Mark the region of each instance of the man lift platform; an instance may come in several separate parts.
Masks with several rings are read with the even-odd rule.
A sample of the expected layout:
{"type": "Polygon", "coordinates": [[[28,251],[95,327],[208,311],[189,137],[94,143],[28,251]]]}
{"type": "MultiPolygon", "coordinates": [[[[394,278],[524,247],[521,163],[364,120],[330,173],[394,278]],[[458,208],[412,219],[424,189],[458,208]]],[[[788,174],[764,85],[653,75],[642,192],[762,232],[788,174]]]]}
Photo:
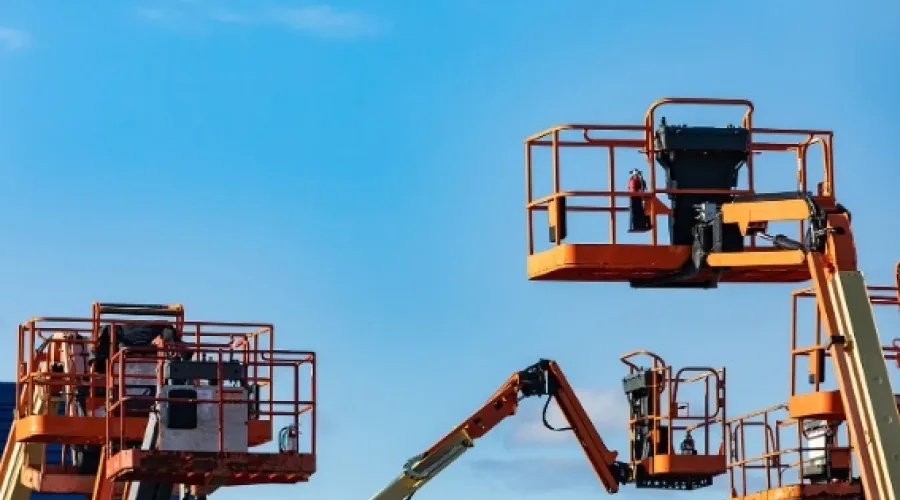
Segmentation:
{"type": "MultiPolygon", "coordinates": [[[[828,341],[825,348],[834,366],[839,396],[851,436],[867,500],[900,500],[900,438],[900,418],[890,383],[867,287],[858,266],[849,212],[835,198],[832,132],[823,130],[758,128],[753,119],[754,104],[744,99],[666,98],[651,104],[641,125],[560,125],[526,138],[527,273],[531,280],[562,281],[627,282],[638,288],[714,288],[720,283],[777,283],[810,281],[828,341]],[[622,213],[621,198],[643,195],[651,223],[648,243],[624,243],[618,238],[616,216],[610,217],[610,241],[581,243],[568,241],[568,215],[575,212],[622,213]],[[605,191],[562,190],[560,153],[563,148],[600,148],[607,151],[609,188],[605,191]],[[708,127],[676,125],[655,119],[661,105],[741,106],[745,110],[739,126],[708,127]],[[786,192],[758,192],[755,185],[754,156],[775,152],[794,154],[797,166],[794,187],[786,192]],[[616,189],[617,150],[640,150],[649,171],[647,190],[639,194],[616,189]],[[550,147],[550,193],[539,198],[534,197],[534,149],[550,147]],[[533,214],[545,211],[549,216],[549,249],[535,250],[533,214]],[[811,187],[807,162],[810,149],[822,148],[822,179],[811,187]],[[771,224],[792,221],[798,229],[796,235],[768,232],[771,224]],[[581,198],[607,199],[607,205],[580,205],[572,201],[581,198]],[[599,138],[600,131],[631,136],[624,138],[599,138]],[[668,227],[668,244],[661,243],[660,227],[668,227]],[[746,182],[740,185],[740,169],[746,169],[746,182]],[[759,137],[783,137],[769,143],[759,137]],[[659,196],[669,197],[667,206],[659,196]],[[658,176],[657,165],[665,172],[658,176]]],[[[808,415],[828,414],[827,399],[803,406],[808,415]]]]}
{"type": "Polygon", "coordinates": [[[542,360],[514,374],[474,413],[428,449],[407,461],[402,473],[370,500],[407,500],[505,419],[516,414],[521,400],[532,397],[546,397],[543,421],[546,428],[553,431],[572,431],[595,473],[608,493],[617,493],[621,485],[634,484],[640,488],[691,490],[711,486],[714,477],[726,472],[724,412],[725,396],[724,369],[686,368],[675,371],[658,356],[648,351],[637,351],[623,356],[622,360],[630,369],[623,382],[625,394],[629,401],[631,438],[628,460],[620,461],[618,452],[608,449],[558,364],[550,360],[542,360]],[[703,413],[691,414],[679,410],[673,402],[679,390],[690,384],[707,386],[707,405],[703,413]],[[546,420],[550,401],[555,401],[568,424],[566,428],[555,428],[546,420]],[[652,359],[652,368],[640,368],[635,361],[640,355],[652,359]],[[679,433],[683,438],[678,446],[673,443],[679,433]]]}
{"type": "Polygon", "coordinates": [[[269,483],[303,483],[315,473],[315,353],[274,349],[272,325],[264,324],[187,321],[182,305],[94,303],[91,318],[36,317],[18,326],[17,413],[0,466],[3,478],[0,500],[26,500],[30,492],[79,493],[96,500],[167,500],[174,496],[202,499],[219,487],[269,483]],[[250,449],[273,440],[274,418],[286,420],[277,452],[255,452],[250,449]],[[67,456],[63,465],[48,465],[45,455],[48,444],[61,444],[67,456]]]}

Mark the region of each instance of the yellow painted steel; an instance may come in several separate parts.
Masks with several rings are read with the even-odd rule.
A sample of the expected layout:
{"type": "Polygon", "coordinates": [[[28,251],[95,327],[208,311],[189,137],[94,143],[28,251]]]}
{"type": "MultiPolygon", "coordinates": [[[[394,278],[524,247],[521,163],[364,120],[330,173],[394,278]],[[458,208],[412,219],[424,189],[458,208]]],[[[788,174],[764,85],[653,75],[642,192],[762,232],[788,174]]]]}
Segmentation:
{"type": "Polygon", "coordinates": [[[469,449],[473,447],[474,443],[465,431],[460,431],[458,435],[444,447],[429,456],[417,456],[408,461],[404,468],[404,472],[381,491],[371,498],[371,500],[407,500],[419,489],[457,459],[469,449]]]}
{"type": "MultiPolygon", "coordinates": [[[[0,500],[29,500],[32,490],[23,483],[23,471],[27,461],[32,463],[28,465],[39,465],[45,445],[37,443],[21,443],[15,441],[15,425],[12,425],[0,466],[0,473],[2,473],[2,482],[0,482],[0,500]]],[[[41,394],[45,391],[36,390],[32,407],[35,414],[41,414],[47,406],[45,399],[41,394]]]]}
{"type": "Polygon", "coordinates": [[[900,416],[884,358],[880,340],[866,284],[861,273],[857,271],[844,271],[836,274],[828,283],[838,322],[839,334],[846,339],[842,349],[849,366],[849,380],[854,390],[842,391],[845,406],[854,405],[861,410],[862,437],[854,443],[858,453],[867,455],[872,461],[876,475],[874,479],[876,492],[867,492],[867,497],[882,500],[900,500],[900,416]]]}

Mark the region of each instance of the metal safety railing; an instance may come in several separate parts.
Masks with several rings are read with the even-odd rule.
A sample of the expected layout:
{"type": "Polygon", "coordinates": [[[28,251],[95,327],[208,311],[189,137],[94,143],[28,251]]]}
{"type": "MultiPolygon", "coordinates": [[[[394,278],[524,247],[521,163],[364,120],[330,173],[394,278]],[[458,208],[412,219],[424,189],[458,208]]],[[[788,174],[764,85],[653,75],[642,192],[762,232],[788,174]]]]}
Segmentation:
{"type": "Polygon", "coordinates": [[[803,478],[811,463],[811,453],[830,453],[833,459],[846,465],[848,474],[852,474],[852,463],[850,459],[849,436],[846,428],[836,445],[827,447],[810,445],[800,421],[790,418],[787,405],[782,404],[732,418],[726,424],[729,436],[727,469],[732,497],[743,497],[756,492],[806,483],[803,478]],[[761,434],[754,437],[753,432],[761,434]],[[843,459],[837,459],[842,453],[843,459]]]}
{"type": "MultiPolygon", "coordinates": [[[[807,367],[812,381],[811,392],[817,392],[823,389],[824,371],[827,371],[826,362],[830,357],[829,343],[821,313],[815,303],[817,299],[814,291],[810,288],[802,288],[792,292],[791,301],[791,324],[790,343],[791,355],[790,396],[794,396],[801,392],[798,387],[800,372],[799,366],[804,363],[807,367]],[[811,317],[811,328],[807,331],[801,316],[801,306],[804,302],[812,306],[811,317]],[[807,340],[801,341],[802,332],[806,332],[807,340]]],[[[873,307],[884,306],[900,307],[900,287],[894,286],[868,285],[867,289],[869,293],[869,300],[873,307]]],[[[883,347],[886,359],[893,362],[900,369],[900,339],[894,338],[890,344],[883,347]]]]}
{"type": "MultiPolygon", "coordinates": [[[[109,396],[107,416],[107,439],[117,449],[125,449],[128,417],[149,416],[150,411],[158,411],[163,404],[178,404],[209,405],[216,415],[215,432],[218,452],[225,452],[227,406],[234,405],[246,407],[248,421],[272,421],[278,417],[305,437],[305,442],[298,441],[291,451],[316,454],[316,392],[315,353],[308,351],[284,350],[256,350],[248,349],[197,347],[190,345],[167,345],[161,349],[122,349],[112,357],[111,363],[117,370],[106,379],[106,392],[109,396]],[[197,387],[210,389],[211,397],[173,397],[158,393],[155,389],[165,385],[163,365],[169,360],[184,359],[185,355],[215,363],[217,376],[209,383],[197,387]],[[234,362],[245,374],[239,383],[229,383],[225,368],[234,362]],[[264,389],[257,393],[254,388],[264,389]]],[[[191,385],[191,380],[180,383],[191,385]]]]}
{"type": "MultiPolygon", "coordinates": [[[[729,474],[733,495],[742,496],[758,491],[794,485],[803,484],[813,454],[823,455],[827,452],[830,460],[839,462],[850,478],[853,473],[852,447],[848,426],[838,421],[828,422],[841,430],[834,435],[832,444],[826,447],[812,445],[804,425],[809,422],[824,422],[816,418],[800,419],[791,417],[789,404],[781,404],[729,420],[729,474]],[[762,438],[752,442],[757,447],[756,451],[748,450],[748,429],[760,430],[762,438]]],[[[811,326],[808,330],[801,321],[800,307],[805,301],[815,306],[815,292],[808,287],[792,292],[790,397],[801,396],[828,390],[825,386],[827,363],[830,353],[821,316],[817,307],[812,307],[811,326]],[[808,366],[809,390],[799,390],[800,364],[808,366]],[[803,331],[811,338],[807,341],[799,340],[803,331]]],[[[883,286],[867,286],[872,306],[898,306],[898,287],[883,286]]],[[[900,339],[895,338],[882,348],[886,362],[900,369],[900,339]]]]}
{"type": "MultiPolygon", "coordinates": [[[[114,312],[107,308],[100,322],[96,308],[91,318],[65,317],[35,317],[19,325],[17,348],[17,416],[24,417],[34,413],[35,393],[61,404],[60,415],[71,417],[97,417],[116,414],[123,402],[141,396],[118,394],[124,387],[119,380],[126,369],[128,379],[152,378],[154,386],[159,382],[156,363],[174,350],[196,356],[222,357],[238,361],[245,366],[247,381],[258,388],[259,394],[254,394],[255,420],[268,423],[268,440],[272,439],[271,418],[294,420],[310,440],[307,446],[315,448],[315,358],[312,352],[279,350],[274,347],[274,328],[271,324],[174,320],[168,314],[150,315],[153,319],[110,317],[114,312]],[[107,341],[109,356],[104,362],[97,362],[97,351],[101,344],[100,333],[104,326],[114,333],[117,326],[175,326],[180,332],[180,342],[149,349],[118,350],[112,334],[107,341]],[[122,363],[123,359],[130,365],[144,365],[148,371],[134,374],[122,363]],[[300,415],[304,416],[304,422],[297,421],[300,415]]],[[[121,426],[113,425],[109,430],[109,437],[125,439],[127,434],[121,426]]],[[[133,308],[124,313],[134,315],[133,308]]]]}
{"type": "Polygon", "coordinates": [[[695,444],[695,449],[698,454],[709,455],[724,453],[726,408],[725,368],[699,367],[688,366],[675,370],[656,354],[646,350],[636,350],[622,356],[621,360],[629,369],[629,375],[648,371],[660,375],[654,379],[661,382],[654,387],[657,394],[655,400],[656,414],[629,419],[629,429],[649,421],[654,422],[657,429],[665,428],[666,435],[666,455],[679,455],[678,445],[689,433],[695,444]],[[684,398],[684,393],[698,387],[702,388],[703,394],[698,405],[695,393],[684,398]],[[645,368],[640,363],[639,358],[650,359],[650,366],[645,368]],[[694,399],[695,403],[689,405],[688,398],[694,399]]]}
{"type": "MultiPolygon", "coordinates": [[[[635,196],[643,198],[652,223],[648,245],[659,245],[659,225],[666,222],[671,211],[661,200],[660,195],[699,194],[743,195],[756,193],[756,174],[753,157],[762,153],[781,152],[794,153],[796,160],[796,184],[776,191],[813,191],[819,197],[834,198],[833,133],[828,130],[759,128],[754,126],[752,101],[741,99],[667,98],[653,103],[645,114],[644,123],[640,125],[613,125],[567,124],[552,127],[525,138],[526,190],[526,227],[528,256],[535,253],[534,230],[534,217],[539,212],[548,212],[556,201],[565,198],[564,213],[604,213],[608,215],[609,235],[606,241],[589,241],[584,243],[619,243],[620,230],[616,215],[629,212],[627,200],[635,196]],[[745,163],[746,181],[735,190],[668,189],[660,184],[664,176],[655,160],[657,154],[654,129],[659,108],[669,104],[745,107],[740,127],[750,130],[749,155],[745,163]],[[598,148],[606,150],[606,190],[578,190],[562,188],[561,152],[566,149],[598,148]],[[639,152],[644,158],[644,165],[649,173],[647,189],[644,193],[632,193],[624,189],[624,179],[619,179],[621,160],[618,155],[622,150],[639,152]],[[550,193],[540,196],[533,193],[536,179],[534,156],[538,150],[549,148],[551,157],[549,167],[550,193]],[[822,152],[822,168],[819,182],[810,178],[809,152],[819,146],[822,152]],[[602,138],[596,134],[616,132],[624,137],[602,138]],[[764,137],[776,137],[775,141],[764,141],[764,137]],[[816,182],[814,190],[810,182],[816,182]]],[[[756,239],[751,236],[750,247],[756,247],[756,239]]],[[[562,240],[558,238],[551,244],[559,246],[562,240]]],[[[803,228],[801,223],[797,236],[802,236],[803,228]]]]}

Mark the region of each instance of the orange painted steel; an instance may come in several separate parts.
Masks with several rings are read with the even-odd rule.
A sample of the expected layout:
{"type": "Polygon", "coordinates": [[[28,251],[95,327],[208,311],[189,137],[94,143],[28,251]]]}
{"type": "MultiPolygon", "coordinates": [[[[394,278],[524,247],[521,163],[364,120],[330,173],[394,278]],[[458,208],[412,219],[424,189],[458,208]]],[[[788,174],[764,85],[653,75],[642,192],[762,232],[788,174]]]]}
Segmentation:
{"type": "Polygon", "coordinates": [[[46,455],[24,468],[22,481],[33,490],[51,493],[82,493],[97,500],[122,496],[123,481],[150,479],[190,485],[241,485],[267,483],[294,483],[307,481],[315,471],[317,441],[315,354],[313,352],[275,349],[273,325],[259,323],[185,321],[182,307],[148,305],[144,308],[118,304],[94,305],[91,317],[35,317],[18,326],[16,386],[19,397],[14,428],[15,441],[75,445],[101,445],[105,451],[99,474],[77,474],[71,465],[48,465],[46,455]],[[144,399],[144,405],[163,403],[168,398],[125,394],[125,387],[146,378],[145,385],[161,384],[161,362],[180,352],[217,361],[220,372],[224,361],[239,361],[246,371],[246,383],[261,387],[259,400],[233,396],[219,376],[216,399],[193,402],[214,404],[218,410],[218,452],[143,451],[126,449],[143,439],[150,412],[121,411],[126,404],[144,399]],[[138,348],[117,350],[112,345],[105,374],[86,368],[87,363],[76,360],[73,354],[95,352],[100,341],[100,328],[124,325],[174,325],[182,342],[156,345],[152,350],[138,348]],[[296,450],[264,453],[223,452],[223,409],[225,404],[247,404],[254,409],[248,421],[248,448],[273,441],[273,419],[289,420],[293,427],[302,430],[296,450]],[[37,391],[60,399],[58,414],[34,414],[33,399],[37,391]],[[87,397],[79,409],[74,393],[96,394],[104,389],[107,397],[87,397]],[[153,375],[132,374],[131,369],[144,364],[153,375]],[[79,366],[77,370],[56,369],[63,366],[79,366]]]}
{"type": "MultiPolygon", "coordinates": [[[[832,357],[822,314],[818,308],[814,309],[810,318],[813,325],[810,342],[801,344],[801,320],[800,305],[805,302],[813,305],[816,298],[815,292],[811,288],[798,289],[792,293],[790,347],[791,365],[789,395],[789,405],[792,418],[816,418],[842,420],[846,417],[839,391],[824,388],[827,360],[832,357]],[[801,375],[798,368],[805,361],[808,367],[806,374],[811,381],[811,391],[801,391],[798,386],[798,380],[801,375]]],[[[898,287],[871,285],[867,287],[873,307],[884,306],[897,307],[900,303],[898,299],[898,287]]],[[[888,364],[900,369],[900,338],[896,338],[882,348],[888,364]]]]}
{"type": "Polygon", "coordinates": [[[898,261],[895,267],[895,283],[896,291],[897,289],[896,296],[899,304],[900,302],[900,261],[898,261]]]}
{"type": "MultiPolygon", "coordinates": [[[[608,449],[604,441],[591,422],[590,418],[562,370],[555,361],[543,359],[537,363],[511,375],[480,408],[447,433],[414,460],[432,459],[441,461],[447,458],[442,456],[456,436],[464,434],[472,446],[507,418],[517,414],[520,402],[525,398],[537,396],[555,400],[569,426],[566,430],[573,432],[598,478],[609,493],[617,492],[624,473],[618,469],[617,452],[608,449]]],[[[550,427],[545,420],[545,426],[550,427]]]]}
{"type": "MultiPolygon", "coordinates": [[[[661,277],[677,270],[690,256],[691,247],[683,245],[674,246],[660,242],[659,228],[671,211],[659,196],[670,194],[710,194],[751,195],[757,193],[754,166],[754,155],[775,153],[792,153],[797,163],[795,189],[806,192],[814,188],[814,199],[823,206],[834,206],[833,133],[827,130],[758,128],[754,126],[752,102],[741,99],[667,98],[651,104],[641,125],[614,125],[568,124],[551,127],[525,139],[527,273],[530,280],[575,281],[609,281],[620,282],[661,277]],[[660,174],[655,161],[654,122],[661,106],[672,105],[734,106],[746,108],[740,126],[750,130],[749,156],[746,162],[747,179],[743,186],[732,190],[682,190],[659,187],[660,174]],[[582,213],[606,213],[610,235],[606,241],[565,242],[556,237],[546,249],[535,249],[534,220],[537,213],[558,210],[553,203],[562,199],[566,201],[563,211],[567,214],[582,213]],[[568,149],[606,149],[606,176],[608,190],[563,189],[561,152],[568,149]],[[615,216],[629,211],[624,201],[633,196],[644,197],[653,224],[646,242],[622,241],[620,228],[615,216]],[[621,180],[617,177],[621,151],[640,152],[649,175],[647,192],[637,194],[618,189],[621,180]],[[551,185],[550,192],[544,195],[534,195],[535,174],[534,154],[540,148],[549,148],[551,155],[549,174],[551,185]],[[822,148],[821,180],[812,187],[808,163],[809,153],[812,148],[822,148]],[[602,138],[594,136],[600,133],[615,133],[618,137],[602,138]],[[778,137],[774,142],[762,141],[763,136],[778,137]]],[[[807,265],[801,259],[793,263],[730,269],[721,277],[721,282],[801,282],[811,279],[807,265]]],[[[771,249],[750,236],[748,251],[766,251],[771,249]]],[[[802,235],[803,225],[798,223],[798,235],[802,235]]],[[[699,275],[697,281],[703,280],[706,275],[699,275]]]]}
{"type": "MultiPolygon", "coordinates": [[[[71,427],[73,417],[54,415],[33,415],[18,419],[15,424],[17,439],[21,441],[44,443],[56,443],[101,445],[105,443],[108,423],[106,416],[78,416],[78,427],[71,427]]],[[[146,417],[134,417],[124,416],[116,422],[118,436],[124,441],[140,441],[143,437],[147,421],[146,417]]],[[[268,420],[249,420],[248,445],[252,447],[270,442],[273,438],[272,423],[268,420]]]]}
{"type": "Polygon", "coordinates": [[[426,450],[409,460],[402,476],[373,498],[397,500],[407,498],[448,465],[460,457],[463,450],[454,450],[464,435],[463,448],[471,448],[503,421],[517,413],[521,401],[533,396],[547,397],[544,407],[543,424],[550,431],[571,431],[607,492],[616,494],[622,485],[634,484],[639,488],[674,489],[695,489],[711,485],[712,478],[726,472],[725,437],[725,370],[706,367],[687,367],[677,370],[669,366],[657,355],[648,351],[634,351],[620,358],[629,368],[630,376],[626,378],[626,394],[631,394],[631,404],[643,405],[639,417],[630,420],[629,462],[620,461],[618,452],[608,449],[569,382],[556,362],[544,359],[510,376],[485,403],[426,450]],[[679,392],[691,385],[705,386],[705,398],[701,412],[680,411],[679,392]],[[555,401],[568,427],[556,428],[546,420],[550,400],[555,401]],[[690,447],[690,453],[675,451],[674,437],[685,438],[693,444],[692,433],[702,434],[699,447],[690,447]],[[640,357],[649,357],[653,363],[652,369],[642,370],[636,362],[640,357]],[[639,456],[648,444],[653,451],[646,456],[639,456]],[[411,479],[404,487],[403,478],[411,479]],[[639,432],[647,438],[636,438],[639,432]]]}
{"type": "MultiPolygon", "coordinates": [[[[840,390],[825,388],[827,360],[832,357],[820,309],[813,307],[809,318],[811,329],[804,329],[801,323],[801,305],[805,302],[814,307],[816,296],[813,288],[802,288],[791,293],[790,380],[787,403],[757,411],[727,420],[729,451],[728,474],[732,499],[749,500],[768,500],[774,498],[786,500],[832,499],[863,500],[862,483],[850,481],[836,481],[829,484],[811,484],[800,481],[805,472],[806,462],[802,457],[811,451],[825,451],[820,448],[809,445],[803,429],[806,420],[827,420],[833,424],[845,421],[846,417],[840,390]],[[750,442],[763,450],[758,453],[749,452],[747,433],[757,429],[761,432],[760,440],[750,442]],[[804,375],[808,378],[810,390],[806,391],[800,389],[798,381],[804,375]],[[804,331],[810,339],[801,343],[801,335],[804,331]]],[[[851,478],[855,465],[852,459],[853,448],[849,428],[845,425],[842,432],[835,437],[835,442],[828,450],[833,467],[845,468],[851,478]]],[[[871,305],[897,307],[900,303],[900,286],[869,285],[871,305]]],[[[900,369],[900,337],[883,346],[884,357],[888,365],[900,369]]]]}
{"type": "Polygon", "coordinates": [[[151,451],[129,449],[118,453],[107,460],[107,478],[119,481],[159,481],[160,476],[176,484],[234,486],[260,484],[292,484],[308,481],[316,467],[314,458],[310,453],[292,454],[268,453],[226,453],[222,454],[204,453],[183,453],[151,451]]]}
{"type": "MultiPolygon", "coordinates": [[[[732,498],[760,499],[893,498],[897,495],[897,456],[882,440],[897,446],[896,413],[885,372],[878,362],[877,330],[868,303],[858,300],[867,295],[872,305],[897,305],[900,298],[900,262],[896,270],[896,287],[866,287],[858,268],[856,247],[850,224],[850,214],[835,198],[832,132],[823,130],[769,129],[754,127],[752,102],[737,99],[663,99],[650,106],[642,125],[561,125],[526,138],[527,267],[529,279],[556,281],[628,281],[635,287],[710,287],[719,282],[811,282],[811,286],[794,297],[815,297],[815,339],[813,347],[797,347],[796,304],[791,353],[791,385],[788,403],[727,422],[732,498]],[[663,104],[691,104],[745,107],[739,130],[683,128],[662,123],[659,137],[654,129],[657,110],[663,104]],[[561,186],[561,150],[568,148],[606,148],[608,191],[565,190],[561,186]],[[754,154],[792,152],[797,166],[795,188],[777,193],[756,191],[754,154]],[[733,187],[716,191],[658,189],[656,160],[666,165],[668,188],[677,182],[677,169],[707,165],[713,169],[746,166],[746,182],[735,187],[735,178],[701,178],[684,181],[733,187]],[[617,150],[632,149],[642,154],[649,170],[649,187],[645,193],[616,190],[617,150]],[[566,215],[579,212],[611,213],[609,241],[569,242],[566,215]],[[637,214],[642,208],[653,222],[646,242],[620,241],[615,215],[627,211],[637,214]],[[784,456],[793,452],[799,456],[826,447],[825,472],[812,471],[807,479],[802,470],[795,484],[785,484],[784,472],[792,463],[784,456]],[[659,243],[660,220],[673,212],[657,195],[691,195],[679,209],[674,242],[692,242],[692,247],[659,243]],[[534,150],[543,147],[550,148],[550,194],[540,197],[534,196],[534,150]],[[540,211],[548,212],[551,247],[537,250],[534,239],[534,214],[540,211]],[[744,445],[745,428],[764,428],[763,453],[754,459],[744,445]],[[797,358],[809,357],[812,391],[802,394],[796,390],[797,358]],[[812,189],[808,154],[813,146],[822,148],[822,177],[812,189]],[[708,163],[694,165],[674,157],[657,158],[668,147],[707,158],[708,163]],[[689,142],[713,130],[737,137],[731,143],[689,142]],[[760,465],[766,471],[766,483],[747,489],[746,471],[760,465]],[[770,224],[792,221],[797,235],[767,233],[770,224]],[[836,390],[822,390],[827,360],[831,360],[836,390]],[[797,427],[796,447],[781,442],[782,427],[797,427]],[[616,202],[628,197],[644,199],[627,210],[616,202]],[[844,423],[847,436],[842,445],[833,434],[844,423]],[[575,199],[602,198],[607,203],[577,204],[575,199]],[[824,442],[815,450],[804,444],[806,440],[824,442]],[[619,137],[599,138],[597,132],[618,133],[619,137]],[[763,142],[762,136],[783,136],[774,142],[763,142]],[[860,477],[852,478],[853,456],[860,477]],[[681,142],[666,140],[684,132],[681,142]],[[736,471],[740,471],[740,488],[734,483],[736,471]],[[829,484],[810,484],[827,478],[829,484]],[[693,207],[697,208],[696,220],[691,219],[693,207]]],[[[880,349],[886,362],[898,365],[900,339],[880,349]]],[[[803,469],[802,459],[793,466],[803,469]]]]}
{"type": "Polygon", "coordinates": [[[726,380],[724,367],[688,366],[675,370],[658,355],[648,350],[637,350],[623,355],[620,359],[628,368],[630,375],[649,372],[652,376],[655,395],[653,407],[660,409],[653,414],[629,419],[629,428],[633,437],[638,427],[649,424],[653,434],[651,438],[655,444],[656,452],[647,457],[636,457],[633,446],[630,451],[630,465],[632,470],[641,470],[651,477],[664,477],[668,475],[707,475],[713,477],[723,474],[726,470],[725,444],[726,440],[726,380]],[[692,385],[703,387],[702,409],[695,412],[690,412],[690,406],[679,400],[679,395],[690,389],[692,385]],[[687,435],[700,445],[695,447],[697,454],[689,455],[676,450],[676,443],[682,441],[687,435]],[[643,369],[640,358],[650,361],[650,368],[643,369]]]}
{"type": "Polygon", "coordinates": [[[123,481],[148,480],[162,476],[170,478],[172,483],[203,484],[238,485],[260,483],[294,483],[308,480],[315,471],[315,406],[313,393],[301,394],[301,381],[305,376],[314,377],[315,356],[313,352],[280,350],[250,351],[244,346],[232,351],[207,347],[167,346],[150,354],[136,350],[122,349],[110,359],[110,364],[119,368],[107,381],[106,391],[113,396],[106,413],[106,430],[107,448],[125,450],[111,455],[106,464],[107,477],[123,481]],[[162,369],[151,375],[126,373],[125,368],[143,364],[158,365],[187,349],[202,359],[213,359],[218,365],[217,397],[212,399],[192,399],[195,404],[214,404],[217,411],[217,452],[196,452],[127,450],[126,411],[131,401],[158,406],[165,402],[178,402],[179,398],[169,398],[160,396],[130,395],[125,392],[126,380],[144,381],[148,385],[163,384],[162,369]],[[243,404],[249,407],[258,406],[251,413],[250,421],[268,422],[270,426],[274,417],[288,417],[293,428],[300,428],[300,417],[308,413],[312,416],[310,440],[301,453],[237,453],[224,448],[224,409],[227,404],[243,404]],[[223,366],[229,360],[238,360],[248,371],[247,382],[271,387],[267,395],[259,404],[224,385],[223,366]],[[287,398],[275,399],[274,379],[269,373],[277,368],[287,368],[293,375],[287,398]],[[310,367],[308,375],[302,370],[310,367]]]}
{"type": "MultiPolygon", "coordinates": [[[[17,392],[20,396],[20,403],[17,407],[17,435],[31,442],[60,442],[64,440],[73,444],[99,444],[105,435],[106,417],[79,417],[77,429],[66,425],[70,417],[53,415],[31,415],[35,388],[46,386],[57,395],[65,387],[79,387],[94,390],[106,387],[106,377],[101,374],[87,374],[76,377],[63,373],[44,373],[37,370],[38,364],[48,360],[48,356],[37,349],[43,344],[49,347],[57,346],[61,341],[50,337],[56,332],[66,332],[84,337],[79,339],[66,339],[65,344],[95,345],[98,336],[95,319],[68,317],[43,317],[32,319],[19,325],[18,367],[17,392]]],[[[260,323],[237,323],[184,321],[183,326],[183,348],[198,351],[225,350],[255,361],[248,372],[248,381],[266,386],[274,386],[270,373],[274,365],[268,365],[258,360],[273,360],[277,353],[273,343],[274,326],[260,323]]],[[[249,423],[251,428],[249,446],[255,446],[271,441],[273,435],[272,424],[270,420],[260,420],[249,423]]],[[[147,418],[125,418],[123,425],[123,438],[141,439],[147,418]]],[[[134,324],[159,325],[164,321],[130,320],[107,322],[113,326],[124,323],[134,324]]],[[[266,391],[267,400],[261,401],[260,405],[273,405],[272,391],[266,391]]],[[[90,415],[98,408],[89,405],[86,412],[90,415]]],[[[65,415],[74,415],[74,409],[66,408],[65,415]]],[[[55,353],[60,349],[47,349],[55,353]]]]}
{"type": "MultiPolygon", "coordinates": [[[[862,485],[857,482],[839,481],[823,484],[802,483],[798,477],[787,476],[788,472],[803,475],[805,453],[821,449],[803,444],[802,422],[789,417],[787,405],[778,405],[730,419],[727,423],[729,434],[729,459],[728,470],[730,499],[739,500],[863,500],[862,485]],[[760,439],[752,444],[762,444],[761,452],[748,451],[748,434],[758,431],[760,439]],[[789,435],[796,436],[792,444],[787,444],[789,435]]],[[[837,446],[830,449],[832,463],[840,466],[851,467],[851,454],[849,446],[837,446]]]]}

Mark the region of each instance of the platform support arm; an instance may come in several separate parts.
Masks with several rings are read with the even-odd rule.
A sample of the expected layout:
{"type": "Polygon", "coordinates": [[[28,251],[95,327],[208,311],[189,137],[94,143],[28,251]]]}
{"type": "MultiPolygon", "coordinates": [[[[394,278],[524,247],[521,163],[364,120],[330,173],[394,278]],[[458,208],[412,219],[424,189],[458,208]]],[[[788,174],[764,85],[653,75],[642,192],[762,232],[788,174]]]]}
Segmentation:
{"type": "Polygon", "coordinates": [[[608,493],[617,493],[620,485],[631,481],[631,474],[626,464],[617,461],[618,453],[614,451],[609,450],[562,371],[555,361],[541,361],[545,366],[548,376],[549,393],[553,396],[584,452],[593,469],[608,493]]]}
{"type": "Polygon", "coordinates": [[[424,452],[408,460],[402,473],[370,500],[407,500],[417,491],[465,453],[469,449],[473,447],[475,439],[481,438],[506,418],[515,414],[518,408],[520,383],[518,374],[510,377],[501,387],[485,404],[424,452]]]}
{"type": "Polygon", "coordinates": [[[412,458],[406,463],[403,473],[370,500],[407,500],[420,488],[474,446],[476,440],[484,436],[505,419],[515,414],[521,399],[544,396],[555,399],[570,427],[556,430],[572,430],[601,482],[609,493],[617,493],[620,484],[630,481],[630,473],[627,465],[616,461],[618,454],[608,449],[590,420],[586,411],[556,362],[548,360],[542,360],[511,376],[503,385],[485,404],[426,451],[412,458]]]}
{"type": "MultiPolygon", "coordinates": [[[[819,313],[831,338],[829,348],[851,436],[860,467],[860,478],[867,498],[883,500],[900,500],[900,446],[900,418],[886,365],[866,284],[857,267],[857,255],[850,225],[850,213],[842,206],[821,207],[812,197],[802,195],[792,199],[765,199],[738,201],[722,205],[721,216],[724,223],[737,224],[745,236],[761,225],[778,220],[804,220],[808,223],[806,241],[793,242],[780,235],[773,237],[773,241],[780,250],[771,253],[803,252],[810,271],[819,313]]],[[[764,263],[743,253],[735,253],[727,264],[756,266],[764,263]]],[[[710,255],[710,266],[726,264],[713,260],[722,256],[710,255]]]]}
{"type": "Polygon", "coordinates": [[[464,430],[460,430],[453,438],[444,442],[440,448],[430,455],[424,454],[411,458],[404,467],[403,473],[373,497],[371,500],[405,500],[409,498],[429,481],[462,456],[466,451],[475,445],[464,430]]]}

